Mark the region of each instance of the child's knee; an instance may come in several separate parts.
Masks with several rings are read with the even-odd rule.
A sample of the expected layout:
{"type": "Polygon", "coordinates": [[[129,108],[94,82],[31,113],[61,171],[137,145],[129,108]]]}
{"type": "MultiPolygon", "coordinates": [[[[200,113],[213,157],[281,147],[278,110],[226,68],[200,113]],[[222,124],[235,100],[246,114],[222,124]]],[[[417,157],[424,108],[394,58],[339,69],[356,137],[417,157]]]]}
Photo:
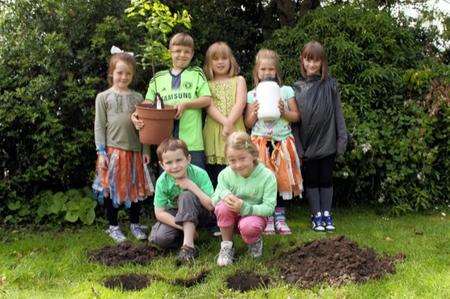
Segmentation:
{"type": "Polygon", "coordinates": [[[249,217],[242,219],[239,223],[238,228],[241,234],[241,235],[245,236],[254,237],[258,236],[261,234],[265,227],[265,222],[261,217],[255,218],[257,217],[249,217]]]}
{"type": "Polygon", "coordinates": [[[219,218],[230,216],[234,213],[233,212],[227,205],[222,202],[219,202],[216,206],[214,210],[214,214],[219,218]]]}
{"type": "Polygon", "coordinates": [[[180,235],[176,232],[168,232],[162,231],[157,228],[154,227],[151,232],[149,240],[152,243],[162,248],[175,248],[179,247],[180,239],[180,235]]]}
{"type": "Polygon", "coordinates": [[[179,207],[185,205],[191,205],[195,203],[198,199],[196,195],[192,192],[187,190],[183,191],[182,191],[178,197],[178,203],[179,207]]]}

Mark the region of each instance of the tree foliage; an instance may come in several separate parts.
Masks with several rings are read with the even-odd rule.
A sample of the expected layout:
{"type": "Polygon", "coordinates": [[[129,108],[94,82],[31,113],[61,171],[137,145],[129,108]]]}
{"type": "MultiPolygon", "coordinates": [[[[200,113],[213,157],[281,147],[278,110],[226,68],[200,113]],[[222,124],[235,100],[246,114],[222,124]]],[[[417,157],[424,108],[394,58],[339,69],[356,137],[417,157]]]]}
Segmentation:
{"type": "Polygon", "coordinates": [[[277,50],[282,58],[282,68],[286,82],[291,83],[300,78],[299,57],[302,46],[310,40],[316,40],[324,44],[328,57],[331,74],[339,80],[348,129],[353,136],[353,142],[343,160],[338,162],[336,187],[339,199],[352,202],[366,200],[388,207],[393,207],[394,212],[426,209],[438,204],[443,204],[448,197],[450,183],[448,174],[449,156],[449,77],[450,68],[439,61],[439,53],[432,43],[436,38],[435,32],[414,26],[406,19],[392,17],[388,12],[348,5],[339,5],[313,11],[303,17],[294,28],[284,28],[274,32],[272,39],[262,45],[277,50]]]}
{"type": "Polygon", "coordinates": [[[0,34],[2,41],[0,48],[0,156],[0,212],[9,212],[8,205],[15,208],[19,202],[22,206],[17,211],[30,209],[30,199],[44,189],[60,190],[85,186],[89,183],[94,166],[95,154],[93,139],[94,100],[97,92],[106,89],[106,69],[110,46],[117,45],[124,49],[136,50],[143,32],[138,30],[135,23],[125,20],[124,10],[128,3],[119,1],[96,0],[90,1],[76,0],[66,1],[44,0],[40,1],[18,0],[10,3],[2,12],[0,24],[0,34]]]}
{"type": "MultiPolygon", "coordinates": [[[[436,60],[437,50],[432,42],[436,40],[436,32],[414,27],[408,19],[391,17],[388,12],[370,8],[363,9],[349,4],[316,9],[302,16],[294,27],[284,27],[272,17],[280,13],[273,9],[275,1],[194,1],[167,1],[173,11],[182,11],[188,3],[193,33],[200,56],[213,41],[226,40],[235,52],[243,70],[249,74],[258,44],[275,49],[281,54],[285,81],[290,84],[299,78],[298,54],[305,42],[315,38],[325,44],[329,58],[330,70],[340,83],[348,127],[354,140],[343,160],[338,162],[336,187],[339,199],[350,201],[367,200],[391,207],[397,212],[428,208],[447,199],[449,191],[450,110],[449,105],[449,66],[436,60]]],[[[66,195],[57,192],[87,186],[91,183],[96,155],[93,140],[94,99],[97,93],[107,88],[106,75],[110,47],[114,45],[137,54],[147,62],[164,57],[164,48],[156,51],[149,46],[151,40],[158,40],[163,47],[171,29],[188,25],[186,13],[181,22],[171,21],[174,15],[161,8],[161,16],[167,16],[169,25],[163,25],[162,36],[152,31],[161,28],[158,17],[146,19],[152,10],[128,10],[129,18],[124,11],[131,2],[106,0],[18,0],[7,2],[0,10],[0,155],[0,215],[12,214],[25,219],[36,217],[41,202],[40,219],[75,219],[74,213],[66,215],[68,210],[78,211],[85,221],[90,222],[93,208],[74,198],[72,204],[66,195]],[[65,205],[54,205],[55,198],[64,198],[65,205]],[[53,193],[41,193],[51,189],[53,193]]],[[[139,66],[134,88],[143,92],[153,71],[139,66]]],[[[145,5],[148,1],[132,2],[145,5]]]]}

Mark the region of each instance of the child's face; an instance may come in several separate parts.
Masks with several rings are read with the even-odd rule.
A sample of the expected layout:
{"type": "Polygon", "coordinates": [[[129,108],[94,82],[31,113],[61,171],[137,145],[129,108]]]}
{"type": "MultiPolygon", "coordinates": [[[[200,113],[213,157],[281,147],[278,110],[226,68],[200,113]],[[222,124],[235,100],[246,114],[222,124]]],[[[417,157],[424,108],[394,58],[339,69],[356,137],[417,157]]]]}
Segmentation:
{"type": "Polygon", "coordinates": [[[214,57],[212,60],[212,69],[215,76],[220,75],[227,75],[230,69],[230,67],[231,63],[229,58],[224,56],[220,57],[214,57]]]}
{"type": "Polygon", "coordinates": [[[131,67],[128,64],[121,60],[119,60],[116,64],[116,65],[112,74],[113,82],[113,87],[114,87],[120,90],[126,90],[131,82],[133,77],[133,71],[131,67]]]}
{"type": "Polygon", "coordinates": [[[170,50],[172,61],[173,68],[178,69],[184,69],[188,67],[193,57],[194,52],[192,51],[194,50],[189,47],[180,45],[173,45],[170,49],[170,50]]]}
{"type": "Polygon", "coordinates": [[[315,75],[319,75],[321,72],[321,64],[322,64],[320,59],[315,60],[311,58],[309,59],[305,57],[305,58],[302,59],[303,65],[307,75],[310,76],[315,75]]]}
{"type": "Polygon", "coordinates": [[[229,165],[233,171],[243,177],[247,177],[251,175],[255,166],[254,163],[254,158],[247,150],[243,149],[239,150],[231,148],[227,149],[227,158],[229,165]]]}
{"type": "Polygon", "coordinates": [[[168,151],[162,154],[162,162],[160,162],[161,167],[171,176],[176,179],[180,179],[186,177],[187,166],[189,165],[191,158],[190,156],[186,157],[182,149],[178,149],[174,151],[168,151]]]}
{"type": "Polygon", "coordinates": [[[258,78],[260,81],[265,79],[268,78],[275,78],[277,74],[276,66],[273,60],[271,59],[262,59],[260,62],[257,74],[258,74],[258,78]]]}

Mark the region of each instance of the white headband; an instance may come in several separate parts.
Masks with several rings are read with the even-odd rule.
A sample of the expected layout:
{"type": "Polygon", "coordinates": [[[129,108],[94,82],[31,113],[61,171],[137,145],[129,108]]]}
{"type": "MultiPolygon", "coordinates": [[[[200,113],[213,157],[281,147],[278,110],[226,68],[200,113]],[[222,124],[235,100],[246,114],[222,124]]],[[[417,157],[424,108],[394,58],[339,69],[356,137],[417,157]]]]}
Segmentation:
{"type": "Polygon", "coordinates": [[[125,53],[129,55],[134,56],[134,53],[132,52],[126,52],[115,46],[112,46],[110,51],[111,53],[112,54],[125,53]]]}

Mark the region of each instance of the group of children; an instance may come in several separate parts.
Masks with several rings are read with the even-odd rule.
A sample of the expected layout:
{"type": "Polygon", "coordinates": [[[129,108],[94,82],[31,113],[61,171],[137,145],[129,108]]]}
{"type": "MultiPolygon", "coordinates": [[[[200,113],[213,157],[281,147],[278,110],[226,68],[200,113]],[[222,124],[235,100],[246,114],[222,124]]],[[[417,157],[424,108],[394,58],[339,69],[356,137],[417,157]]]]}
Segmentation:
{"type": "Polygon", "coordinates": [[[140,202],[154,193],[155,222],[148,240],[164,248],[180,248],[178,258],[182,261],[192,261],[198,254],[194,243],[197,236],[197,227],[214,224],[219,227],[222,240],[217,261],[218,266],[231,265],[234,256],[233,235],[237,231],[248,246],[251,257],[262,256],[262,234],[291,234],[286,221],[284,201],[306,194],[310,205],[312,226],[315,231],[335,230],[330,212],[333,193],[331,177],[335,157],[345,151],[347,136],[336,80],[328,77],[327,61],[323,47],[315,41],[305,45],[300,56],[302,78],[291,87],[282,85],[279,58],[275,51],[265,49],[258,51],[253,72],[254,87],[264,80],[273,79],[281,86],[281,98],[278,105],[281,115],[280,119],[273,121],[258,119],[259,102],[254,88],[248,92],[245,79],[239,75],[239,67],[228,45],[222,41],[212,44],[206,52],[204,69],[189,66],[194,54],[194,41],[188,33],[177,33],[171,39],[169,45],[173,68],[155,74],[150,81],[145,100],[153,102],[158,94],[166,104],[174,106],[177,110],[173,136],[163,141],[157,148],[157,155],[162,172],[153,188],[146,165],[150,162],[149,147],[139,143],[138,130],[145,126],[135,112],[135,105],[144,101],[141,95],[129,89],[136,68],[133,56],[124,52],[111,55],[108,72],[109,89],[97,95],[95,119],[95,141],[98,155],[96,176],[93,187],[100,199],[104,201],[109,225],[107,232],[116,242],[123,242],[126,238],[118,226],[117,211],[122,204],[129,208],[131,233],[138,239],[146,240],[145,227],[139,224],[140,202]],[[203,110],[208,114],[203,122],[203,110]]]}

